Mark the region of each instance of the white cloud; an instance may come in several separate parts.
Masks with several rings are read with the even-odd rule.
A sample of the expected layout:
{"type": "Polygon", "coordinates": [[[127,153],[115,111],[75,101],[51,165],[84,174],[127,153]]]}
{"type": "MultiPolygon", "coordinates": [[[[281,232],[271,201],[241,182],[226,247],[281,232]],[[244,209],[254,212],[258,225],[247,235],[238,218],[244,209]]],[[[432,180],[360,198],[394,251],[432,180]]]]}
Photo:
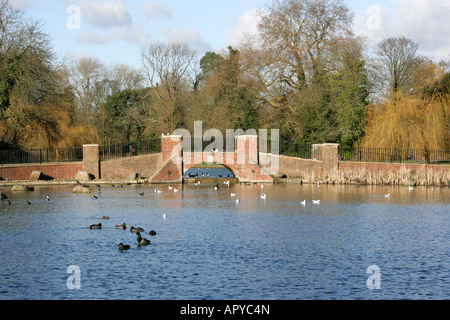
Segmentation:
{"type": "Polygon", "coordinates": [[[10,3],[13,8],[17,10],[25,10],[31,8],[34,4],[35,6],[35,1],[31,0],[9,0],[10,3]]]}
{"type": "Polygon", "coordinates": [[[122,0],[113,0],[98,2],[89,1],[85,0],[80,0],[78,4],[81,10],[81,14],[83,19],[87,20],[91,25],[97,28],[104,28],[117,27],[130,26],[132,23],[132,19],[130,15],[125,8],[122,0]]]}
{"type": "Polygon", "coordinates": [[[450,52],[450,18],[450,1],[446,0],[394,0],[392,9],[382,5],[374,5],[367,7],[365,11],[361,10],[355,12],[355,34],[367,37],[369,46],[373,47],[381,41],[390,37],[406,37],[411,39],[419,44],[419,50],[431,58],[438,60],[443,59],[447,59],[450,52]]]}
{"type": "Polygon", "coordinates": [[[202,53],[213,50],[211,46],[195,29],[190,27],[179,29],[166,29],[163,33],[164,40],[168,42],[179,42],[188,44],[192,48],[197,50],[200,53],[202,53]]]}
{"type": "Polygon", "coordinates": [[[368,41],[368,45],[372,47],[388,37],[395,36],[395,32],[392,27],[392,19],[391,12],[386,6],[380,5],[371,5],[363,10],[359,10],[355,11],[354,26],[354,31],[356,35],[366,37],[368,41]]]}
{"type": "Polygon", "coordinates": [[[154,19],[162,17],[163,18],[172,19],[173,17],[173,13],[171,9],[167,7],[164,3],[157,1],[149,0],[151,1],[148,1],[142,6],[142,10],[145,21],[146,20],[154,19]]]}
{"type": "Polygon", "coordinates": [[[99,45],[117,42],[118,41],[122,41],[126,42],[131,45],[141,45],[149,41],[152,37],[150,33],[144,28],[140,26],[135,26],[131,27],[115,28],[113,30],[106,32],[88,31],[78,35],[76,39],[78,43],[99,45]]]}
{"type": "Polygon", "coordinates": [[[396,0],[395,3],[397,10],[397,14],[399,21],[397,28],[398,35],[407,37],[419,43],[420,45],[420,50],[426,52],[431,58],[442,59],[447,59],[450,52],[450,18],[450,2],[447,0],[396,0]]]}
{"type": "Polygon", "coordinates": [[[260,8],[252,8],[244,13],[239,19],[237,23],[226,35],[226,46],[230,45],[236,48],[245,37],[247,35],[256,35],[258,30],[257,26],[258,26],[260,8]]]}

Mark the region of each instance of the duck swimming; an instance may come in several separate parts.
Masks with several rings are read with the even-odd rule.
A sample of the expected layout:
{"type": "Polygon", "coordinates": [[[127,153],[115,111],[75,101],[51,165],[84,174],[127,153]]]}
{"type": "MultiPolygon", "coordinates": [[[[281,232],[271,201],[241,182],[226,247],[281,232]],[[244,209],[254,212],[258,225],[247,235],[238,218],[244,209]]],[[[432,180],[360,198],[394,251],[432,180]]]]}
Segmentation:
{"type": "Polygon", "coordinates": [[[111,218],[109,216],[105,216],[101,218],[104,220],[108,220],[111,218]]]}
{"type": "Polygon", "coordinates": [[[138,242],[140,246],[145,246],[150,244],[151,242],[149,240],[142,238],[139,232],[137,234],[137,242],[138,242]]]}
{"type": "Polygon", "coordinates": [[[154,236],[156,236],[157,233],[153,230],[152,229],[149,233],[149,235],[154,236]]]}
{"type": "Polygon", "coordinates": [[[125,245],[122,243],[121,242],[118,246],[120,251],[125,250],[129,250],[131,247],[129,245],[125,245]]]}
{"type": "Polygon", "coordinates": [[[130,232],[137,233],[146,231],[144,229],[140,228],[135,228],[133,225],[130,229],[130,232]]]}
{"type": "Polygon", "coordinates": [[[125,223],[121,225],[116,225],[116,229],[119,229],[126,230],[127,227],[125,223]]]}
{"type": "Polygon", "coordinates": [[[91,231],[93,229],[102,229],[102,224],[101,223],[96,225],[95,224],[90,226],[91,231]]]}

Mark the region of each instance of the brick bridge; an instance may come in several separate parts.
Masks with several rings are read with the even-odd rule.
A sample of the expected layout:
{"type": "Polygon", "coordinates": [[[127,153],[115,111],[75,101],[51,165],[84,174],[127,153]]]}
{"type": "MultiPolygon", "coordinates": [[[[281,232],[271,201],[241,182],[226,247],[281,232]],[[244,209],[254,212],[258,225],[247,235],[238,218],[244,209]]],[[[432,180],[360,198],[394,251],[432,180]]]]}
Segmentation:
{"type": "Polygon", "coordinates": [[[258,135],[244,135],[235,137],[235,152],[183,152],[182,147],[183,136],[162,136],[161,153],[107,160],[100,160],[100,145],[83,145],[83,162],[18,165],[0,166],[0,180],[30,180],[33,172],[42,172],[45,176],[58,180],[72,180],[78,171],[85,171],[94,175],[96,180],[115,181],[132,181],[136,173],[147,179],[151,183],[182,183],[184,174],[191,168],[197,165],[207,163],[214,163],[223,165],[232,171],[239,182],[255,182],[270,183],[274,181],[274,177],[282,176],[293,177],[309,177],[313,179],[326,175],[338,169],[338,144],[315,145],[317,159],[311,160],[280,156],[258,152],[258,135]]]}
{"type": "Polygon", "coordinates": [[[232,171],[236,178],[241,182],[261,182],[268,183],[273,182],[275,177],[284,175],[288,176],[293,175],[298,177],[303,173],[317,177],[330,173],[338,169],[338,144],[314,145],[318,159],[308,160],[274,155],[258,152],[258,135],[243,135],[235,137],[235,152],[183,152],[182,146],[183,136],[163,136],[161,153],[150,155],[103,161],[99,161],[99,145],[84,145],[84,170],[103,180],[125,180],[137,173],[146,178],[152,183],[183,183],[183,176],[188,170],[197,165],[206,163],[223,165],[232,171]]]}
{"type": "Polygon", "coordinates": [[[372,163],[339,161],[338,144],[321,144],[313,146],[314,159],[305,159],[264,153],[258,150],[258,136],[244,135],[235,137],[235,152],[182,152],[182,136],[166,136],[162,138],[160,153],[138,156],[131,156],[109,160],[102,160],[100,156],[100,147],[96,145],[83,145],[83,161],[64,163],[32,164],[16,164],[8,165],[0,163],[0,176],[1,186],[13,181],[30,181],[43,176],[47,180],[74,180],[75,175],[80,171],[85,171],[93,174],[98,181],[107,181],[132,182],[137,174],[147,179],[151,183],[182,183],[184,173],[194,166],[205,163],[215,163],[222,164],[231,170],[240,182],[259,182],[268,183],[273,182],[275,177],[283,177],[299,180],[306,183],[321,181],[341,183],[351,183],[358,179],[373,179],[377,177],[379,183],[385,184],[386,177],[390,179],[387,183],[391,183],[394,176],[396,185],[402,183],[399,179],[409,172],[417,176],[431,177],[430,184],[441,185],[446,185],[450,183],[450,167],[443,165],[406,164],[386,163],[372,163]]]}

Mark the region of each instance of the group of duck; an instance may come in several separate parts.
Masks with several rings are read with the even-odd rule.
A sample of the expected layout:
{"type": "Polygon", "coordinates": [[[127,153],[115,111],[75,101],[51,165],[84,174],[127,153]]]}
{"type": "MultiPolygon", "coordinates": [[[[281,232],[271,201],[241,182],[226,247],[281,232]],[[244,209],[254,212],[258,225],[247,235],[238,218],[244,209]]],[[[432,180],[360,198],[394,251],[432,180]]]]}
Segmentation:
{"type": "MultiPolygon", "coordinates": [[[[0,194],[0,200],[7,200],[7,205],[12,205],[12,203],[9,199],[7,195],[2,192],[0,194]]],[[[46,197],[46,201],[48,202],[50,201],[50,197],[48,194],[46,197]]],[[[26,203],[27,206],[30,206],[31,204],[31,202],[27,200],[26,203]]]]}
{"type": "MultiPolygon", "coordinates": [[[[151,241],[142,237],[141,232],[145,232],[144,228],[136,227],[132,226],[130,229],[130,232],[135,234],[137,237],[136,239],[139,247],[144,246],[150,245],[151,241]]],[[[98,230],[103,228],[102,222],[98,224],[94,224],[89,227],[90,230],[98,230]]],[[[120,251],[127,250],[131,249],[131,247],[132,246],[121,243],[118,246],[120,251]]],[[[127,229],[127,225],[128,224],[124,223],[120,225],[116,225],[115,228],[121,230],[125,230],[127,229]]],[[[150,236],[154,237],[157,233],[153,230],[152,229],[149,233],[150,236]]],[[[110,218],[109,216],[105,216],[101,219],[105,220],[109,220],[110,218]]],[[[164,220],[167,217],[165,213],[163,216],[164,220]]]]}

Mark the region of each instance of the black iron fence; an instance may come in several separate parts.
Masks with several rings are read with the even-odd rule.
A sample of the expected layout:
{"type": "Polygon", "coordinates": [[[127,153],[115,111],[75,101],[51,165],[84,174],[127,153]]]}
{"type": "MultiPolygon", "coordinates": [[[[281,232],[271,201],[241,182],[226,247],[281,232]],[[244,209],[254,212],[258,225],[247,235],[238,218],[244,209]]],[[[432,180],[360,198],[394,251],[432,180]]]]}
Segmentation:
{"type": "Polygon", "coordinates": [[[407,149],[385,148],[357,148],[339,148],[339,157],[340,161],[366,162],[405,163],[432,164],[450,164],[450,151],[440,150],[429,150],[407,149]]]}
{"type": "Polygon", "coordinates": [[[67,148],[45,149],[38,149],[16,150],[0,150],[0,165],[11,164],[17,164],[40,163],[38,164],[46,163],[67,162],[71,162],[82,161],[83,157],[83,148],[67,148]]]}
{"type": "Polygon", "coordinates": [[[299,158],[306,159],[315,159],[319,158],[316,156],[315,158],[312,145],[292,145],[290,146],[286,146],[281,148],[280,152],[280,155],[299,158]]]}
{"type": "Polygon", "coordinates": [[[100,160],[109,160],[127,157],[131,157],[152,154],[161,152],[161,139],[153,139],[137,142],[130,142],[105,146],[101,146],[99,149],[100,156],[100,160]]]}
{"type": "MultiPolygon", "coordinates": [[[[339,161],[397,163],[440,164],[450,164],[450,150],[429,150],[407,149],[385,148],[345,148],[339,147],[339,161]]],[[[83,161],[83,147],[75,148],[38,149],[18,150],[0,150],[0,165],[15,164],[71,162],[83,161]]],[[[162,148],[161,138],[137,142],[130,142],[99,147],[100,156],[100,160],[107,160],[151,154],[160,153],[162,148]]],[[[307,145],[295,144],[290,145],[282,144],[277,147],[279,155],[287,156],[306,159],[314,159],[321,160],[322,151],[319,144],[316,148],[308,143],[307,145]]],[[[278,153],[272,146],[270,141],[264,140],[259,140],[258,143],[259,152],[266,153],[278,153]]],[[[223,146],[223,151],[227,151],[226,140],[222,141],[212,140],[214,141],[201,141],[202,151],[211,152],[211,143],[215,142],[219,143],[214,145],[223,146]]],[[[192,141],[186,141],[182,144],[190,144],[191,151],[195,151],[194,144],[195,142],[193,138],[192,141]]],[[[234,151],[234,145],[230,145],[230,146],[234,151]]],[[[188,150],[189,146],[183,146],[188,150]]]]}

